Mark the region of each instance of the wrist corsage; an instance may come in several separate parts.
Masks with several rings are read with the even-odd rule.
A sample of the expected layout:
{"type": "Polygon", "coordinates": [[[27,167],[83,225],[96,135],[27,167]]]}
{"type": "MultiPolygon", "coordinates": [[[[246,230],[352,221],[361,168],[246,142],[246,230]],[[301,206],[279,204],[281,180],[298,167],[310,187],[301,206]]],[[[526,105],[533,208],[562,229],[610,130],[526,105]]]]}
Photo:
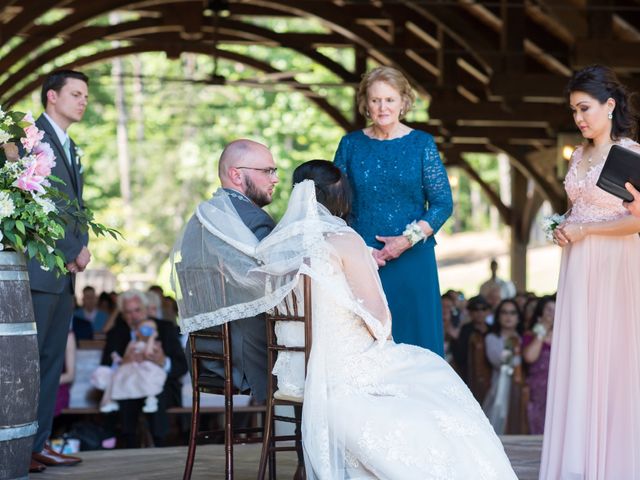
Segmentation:
{"type": "Polygon", "coordinates": [[[533,332],[536,336],[538,338],[542,340],[546,335],[547,334],[547,330],[545,326],[541,323],[537,323],[533,328],[533,332]]]}
{"type": "Polygon", "coordinates": [[[412,247],[417,243],[422,240],[423,242],[427,236],[422,229],[415,219],[414,221],[406,225],[406,227],[402,234],[402,235],[406,237],[412,247]]]}

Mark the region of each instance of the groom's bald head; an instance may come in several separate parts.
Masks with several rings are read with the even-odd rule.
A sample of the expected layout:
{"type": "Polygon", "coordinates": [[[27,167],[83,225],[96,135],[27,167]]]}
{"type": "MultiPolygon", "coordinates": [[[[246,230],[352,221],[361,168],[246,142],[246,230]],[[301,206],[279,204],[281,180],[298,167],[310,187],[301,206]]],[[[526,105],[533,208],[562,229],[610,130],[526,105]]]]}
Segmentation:
{"type": "Polygon", "coordinates": [[[272,154],[266,146],[257,142],[246,139],[239,139],[228,144],[223,151],[220,158],[218,171],[222,187],[229,188],[239,191],[261,206],[270,204],[274,187],[278,180],[276,173],[267,173],[271,169],[275,171],[275,164],[272,154]]]}

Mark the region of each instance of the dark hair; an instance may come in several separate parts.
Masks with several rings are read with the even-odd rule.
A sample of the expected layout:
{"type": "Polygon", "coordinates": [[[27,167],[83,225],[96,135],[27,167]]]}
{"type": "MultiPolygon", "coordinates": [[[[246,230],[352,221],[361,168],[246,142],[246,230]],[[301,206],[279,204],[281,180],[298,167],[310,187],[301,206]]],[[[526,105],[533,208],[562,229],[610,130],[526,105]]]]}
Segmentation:
{"type": "Polygon", "coordinates": [[[82,291],[83,293],[87,291],[91,291],[95,292],[96,291],[94,287],[89,285],[88,285],[84,287],[82,291]]]}
{"type": "Polygon", "coordinates": [[[340,169],[331,162],[324,160],[315,159],[306,162],[297,167],[294,171],[292,180],[294,185],[308,179],[314,180],[317,200],[329,210],[331,214],[346,220],[350,213],[351,209],[351,189],[347,178],[340,169]]]}
{"type": "Polygon", "coordinates": [[[500,316],[502,309],[505,304],[512,304],[515,308],[517,312],[518,322],[516,328],[516,330],[521,336],[524,328],[522,312],[521,311],[514,299],[510,298],[501,301],[496,308],[494,314],[494,319],[490,329],[491,332],[499,336],[501,333],[500,316]]]}
{"type": "Polygon", "coordinates": [[[556,301],[555,296],[551,295],[546,295],[540,298],[539,298],[535,308],[532,315],[532,321],[537,322],[539,318],[543,315],[544,309],[548,303],[556,301]]]}
{"type": "Polygon", "coordinates": [[[47,94],[50,89],[58,92],[63,88],[66,83],[68,78],[73,78],[84,81],[88,86],[89,82],[89,78],[83,73],[72,70],[58,70],[51,73],[46,77],[41,90],[41,101],[44,108],[47,108],[47,94]]]}
{"type": "Polygon", "coordinates": [[[638,116],[631,102],[631,95],[626,88],[618,79],[613,70],[608,67],[600,65],[591,65],[574,73],[567,85],[565,91],[567,98],[574,92],[584,92],[603,104],[610,98],[614,99],[616,103],[612,118],[611,139],[616,140],[623,136],[635,139],[637,134],[637,126],[638,116]]]}

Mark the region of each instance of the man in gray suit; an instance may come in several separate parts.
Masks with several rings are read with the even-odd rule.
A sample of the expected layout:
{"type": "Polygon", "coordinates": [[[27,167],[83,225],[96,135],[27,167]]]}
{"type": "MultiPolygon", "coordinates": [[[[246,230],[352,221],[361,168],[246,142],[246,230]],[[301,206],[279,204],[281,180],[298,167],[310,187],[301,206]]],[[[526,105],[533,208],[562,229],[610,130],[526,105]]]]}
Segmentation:
{"type": "MultiPolygon", "coordinates": [[[[271,204],[274,187],[278,182],[277,171],[273,157],[266,146],[250,140],[241,139],[231,142],[224,150],[219,161],[219,175],[222,187],[228,194],[233,206],[244,223],[254,234],[260,240],[269,234],[275,225],[273,220],[261,207],[271,204]]],[[[265,402],[268,373],[267,367],[266,330],[263,314],[259,316],[237,320],[230,323],[232,345],[233,385],[243,391],[249,389],[257,402],[265,402]]],[[[221,362],[204,361],[201,377],[208,378],[215,383],[225,376],[221,362]]],[[[197,344],[199,350],[206,350],[222,353],[222,347],[219,341],[203,340],[197,344]]],[[[189,228],[200,229],[197,219],[193,218],[186,227],[185,236],[190,235],[189,228]]],[[[190,358],[189,351],[186,358],[190,358]]]]}
{"type": "MultiPolygon", "coordinates": [[[[28,267],[37,330],[40,364],[40,389],[37,419],[38,429],[34,441],[30,472],[38,472],[44,470],[46,466],[73,465],[81,462],[80,458],[59,454],[50,448],[46,442],[51,432],[56,395],[63,366],[65,348],[74,305],[73,299],[75,274],[84,270],[92,257],[88,249],[88,234],[80,228],[71,215],[66,215],[68,223],[65,227],[65,236],[57,244],[65,259],[68,274],[58,276],[52,271],[45,271],[37,261],[29,260],[28,267]]],[[[82,73],[69,70],[54,71],[46,78],[42,88],[41,96],[44,112],[36,121],[37,127],[44,131],[43,141],[50,145],[55,155],[56,165],[51,172],[65,183],[55,185],[59,190],[68,196],[72,204],[69,209],[83,208],[82,192],[83,188],[82,170],[75,145],[66,132],[70,125],[81,120],[88,104],[88,78],[82,73]]]]}

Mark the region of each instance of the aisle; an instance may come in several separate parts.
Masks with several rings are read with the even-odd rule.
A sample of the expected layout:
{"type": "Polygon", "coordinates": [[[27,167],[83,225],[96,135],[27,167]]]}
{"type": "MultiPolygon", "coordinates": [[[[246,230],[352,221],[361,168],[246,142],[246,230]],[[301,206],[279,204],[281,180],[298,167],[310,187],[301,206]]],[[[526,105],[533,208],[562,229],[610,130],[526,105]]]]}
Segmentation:
{"type": "MultiPolygon", "coordinates": [[[[44,473],[31,475],[31,480],[46,480],[62,478],[69,480],[107,480],[120,479],[143,480],[176,480],[182,478],[186,447],[168,447],[160,449],[140,449],[85,452],[79,455],[85,460],[80,465],[73,467],[60,467],[48,468],[44,473]]],[[[504,436],[502,440],[519,480],[537,480],[542,436],[504,436]]],[[[224,453],[223,445],[205,445],[198,448],[192,480],[223,480],[224,474],[222,469],[224,453]]],[[[236,446],[235,465],[235,480],[253,480],[256,476],[260,452],[260,444],[236,446]]],[[[278,479],[291,479],[297,462],[294,453],[284,452],[278,456],[278,479]]]]}

